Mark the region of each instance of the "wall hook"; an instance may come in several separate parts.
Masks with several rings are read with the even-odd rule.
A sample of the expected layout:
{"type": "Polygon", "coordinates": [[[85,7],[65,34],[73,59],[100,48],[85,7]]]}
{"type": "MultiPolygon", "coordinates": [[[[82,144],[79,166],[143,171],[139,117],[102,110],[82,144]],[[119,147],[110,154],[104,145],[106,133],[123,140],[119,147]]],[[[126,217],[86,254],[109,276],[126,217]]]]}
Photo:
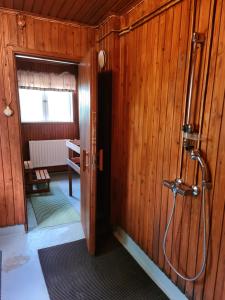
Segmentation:
{"type": "Polygon", "coordinates": [[[3,111],[3,114],[7,117],[9,117],[13,115],[14,111],[11,109],[10,104],[11,103],[8,104],[6,99],[4,98],[2,99],[3,103],[4,101],[5,107],[3,111]]]}
{"type": "Polygon", "coordinates": [[[9,105],[7,105],[3,111],[4,115],[7,117],[11,117],[13,114],[14,113],[12,109],[11,109],[9,105]]]}
{"type": "Polygon", "coordinates": [[[19,28],[19,29],[23,30],[23,29],[26,25],[26,19],[24,15],[20,14],[18,14],[17,17],[17,24],[19,28]]]}

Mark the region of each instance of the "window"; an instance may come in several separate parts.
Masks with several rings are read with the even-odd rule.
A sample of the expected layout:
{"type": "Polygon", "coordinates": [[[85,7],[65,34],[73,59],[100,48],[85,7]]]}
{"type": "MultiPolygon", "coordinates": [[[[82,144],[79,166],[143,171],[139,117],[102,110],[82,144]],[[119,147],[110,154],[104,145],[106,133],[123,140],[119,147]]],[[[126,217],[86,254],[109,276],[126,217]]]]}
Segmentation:
{"type": "Polygon", "coordinates": [[[73,92],[63,91],[54,91],[44,90],[26,89],[20,88],[19,91],[21,117],[22,123],[39,122],[73,122],[73,92]]]}

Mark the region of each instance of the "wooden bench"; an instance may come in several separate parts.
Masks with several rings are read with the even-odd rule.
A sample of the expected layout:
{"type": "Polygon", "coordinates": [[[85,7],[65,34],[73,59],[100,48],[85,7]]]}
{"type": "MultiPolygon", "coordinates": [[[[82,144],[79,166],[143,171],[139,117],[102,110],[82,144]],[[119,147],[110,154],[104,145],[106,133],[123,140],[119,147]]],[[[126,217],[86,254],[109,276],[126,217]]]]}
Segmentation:
{"type": "Polygon", "coordinates": [[[35,170],[35,178],[32,183],[37,185],[37,190],[33,190],[33,193],[43,193],[48,192],[50,191],[49,186],[50,181],[50,177],[48,172],[47,169],[39,169],[35,170]],[[44,187],[41,187],[40,189],[40,185],[44,185],[44,187]]]}
{"type": "Polygon", "coordinates": [[[26,184],[26,192],[29,194],[40,193],[44,193],[49,192],[50,188],[49,189],[49,184],[51,179],[47,170],[48,169],[34,169],[31,161],[24,161],[25,174],[26,184]],[[34,190],[34,186],[35,184],[37,188],[35,189],[34,190]]]}

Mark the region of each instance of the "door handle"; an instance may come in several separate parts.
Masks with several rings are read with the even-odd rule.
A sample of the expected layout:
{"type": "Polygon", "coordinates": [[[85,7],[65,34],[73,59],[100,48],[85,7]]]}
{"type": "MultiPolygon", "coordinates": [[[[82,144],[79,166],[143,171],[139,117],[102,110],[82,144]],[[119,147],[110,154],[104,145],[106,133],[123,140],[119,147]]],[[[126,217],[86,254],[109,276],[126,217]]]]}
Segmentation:
{"type": "Polygon", "coordinates": [[[89,165],[88,162],[88,160],[89,154],[84,148],[83,152],[83,156],[82,160],[83,166],[82,167],[84,173],[89,165]]]}
{"type": "Polygon", "coordinates": [[[105,150],[101,149],[99,151],[99,170],[102,171],[104,170],[104,151],[105,150]]]}

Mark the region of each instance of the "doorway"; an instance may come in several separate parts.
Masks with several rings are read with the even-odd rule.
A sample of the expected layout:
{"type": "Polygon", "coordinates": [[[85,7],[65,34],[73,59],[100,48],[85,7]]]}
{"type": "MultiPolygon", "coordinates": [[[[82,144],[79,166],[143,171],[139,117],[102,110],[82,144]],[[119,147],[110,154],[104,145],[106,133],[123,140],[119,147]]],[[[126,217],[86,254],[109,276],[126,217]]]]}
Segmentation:
{"type": "MultiPolygon", "coordinates": [[[[80,216],[82,228],[82,237],[85,237],[89,253],[91,254],[95,254],[96,241],[96,172],[97,168],[96,131],[96,115],[97,83],[97,72],[96,53],[94,49],[91,49],[83,59],[79,58],[68,61],[69,63],[71,62],[77,66],[78,74],[77,92],[79,101],[79,124],[80,146],[80,181],[81,185],[80,200],[80,216]]],[[[67,56],[49,56],[44,52],[34,50],[25,53],[23,49],[11,47],[9,51],[10,58],[10,72],[14,75],[11,82],[13,92],[17,101],[18,123],[21,134],[22,129],[21,126],[19,101],[17,70],[16,61],[17,57],[32,58],[57,62],[67,62],[67,56]]],[[[22,166],[21,164],[20,173],[21,179],[23,179],[24,167],[23,168],[24,160],[22,153],[22,138],[20,133],[19,136],[19,150],[22,166]]],[[[22,207],[24,216],[23,219],[23,223],[27,228],[27,216],[25,215],[26,201],[24,196],[25,203],[22,207]]],[[[25,195],[24,190],[22,195],[25,195]]],[[[23,180],[22,184],[25,185],[23,180]]]]}
{"type": "Polygon", "coordinates": [[[79,168],[80,158],[79,153],[71,151],[67,144],[72,143],[76,143],[79,149],[79,122],[77,88],[78,66],[76,63],[23,55],[16,55],[16,65],[18,84],[22,145],[22,155],[23,155],[27,212],[28,230],[31,231],[50,227],[71,226],[75,223],[80,222],[80,183],[79,168]],[[71,168],[68,162],[72,160],[76,160],[77,169],[71,168]]]}

